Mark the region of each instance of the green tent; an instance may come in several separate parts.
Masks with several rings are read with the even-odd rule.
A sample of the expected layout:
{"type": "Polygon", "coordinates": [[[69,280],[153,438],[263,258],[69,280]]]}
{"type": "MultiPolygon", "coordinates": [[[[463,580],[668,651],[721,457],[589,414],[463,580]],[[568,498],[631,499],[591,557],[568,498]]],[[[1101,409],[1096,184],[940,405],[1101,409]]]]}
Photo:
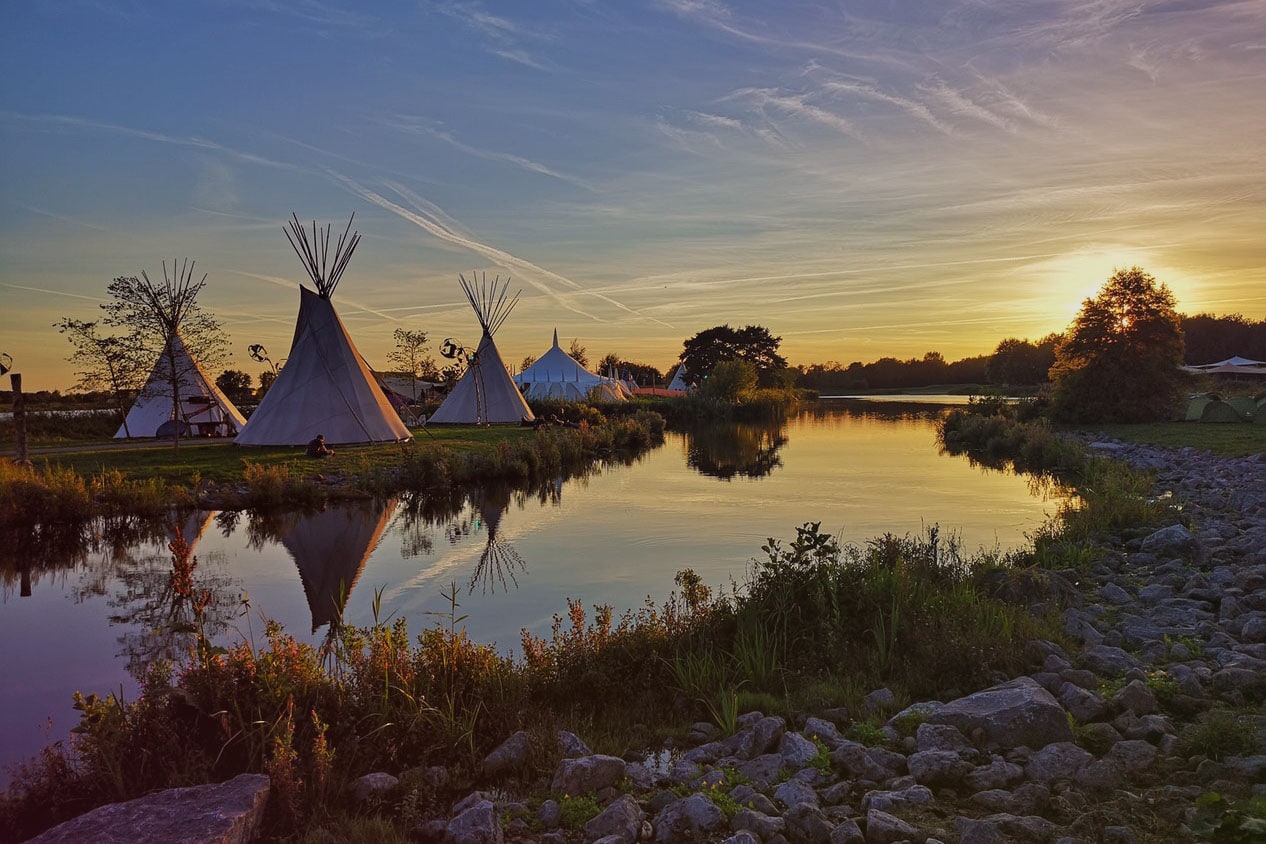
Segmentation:
{"type": "Polygon", "coordinates": [[[1225,400],[1240,416],[1243,421],[1252,421],[1256,415],[1257,411],[1257,403],[1250,396],[1237,396],[1225,400]]]}
{"type": "Polygon", "coordinates": [[[1247,420],[1232,405],[1215,396],[1209,395],[1198,395],[1190,398],[1188,403],[1185,420],[1212,423],[1227,423],[1242,422],[1247,420]]]}
{"type": "Polygon", "coordinates": [[[1266,396],[1263,396],[1256,401],[1256,410],[1253,419],[1254,423],[1261,424],[1266,424],[1266,396]]]}

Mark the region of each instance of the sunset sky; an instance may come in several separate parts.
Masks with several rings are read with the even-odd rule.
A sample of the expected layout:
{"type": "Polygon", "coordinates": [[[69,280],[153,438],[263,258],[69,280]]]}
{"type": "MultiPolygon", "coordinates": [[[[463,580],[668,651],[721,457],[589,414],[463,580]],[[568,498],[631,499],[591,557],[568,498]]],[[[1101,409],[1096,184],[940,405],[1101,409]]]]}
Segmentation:
{"type": "Polygon", "coordinates": [[[291,212],[342,228],[352,211],[363,238],[334,302],[368,362],[383,368],[397,327],[475,343],[479,328],[457,285],[458,272],[511,275],[522,300],[496,339],[507,362],[546,351],[555,326],[563,341],[668,368],[689,336],[717,324],[767,326],[792,363],[985,354],[1004,336],[1036,338],[1061,329],[1116,268],[1139,264],[1173,289],[1181,311],[1266,315],[1266,3],[1186,0],[947,0],[943,2],[716,2],[712,0],[479,2],[272,0],[13,2],[6,7],[0,50],[0,351],[12,355],[29,391],[72,386],[67,342],[50,326],[62,316],[93,319],[113,276],[162,274],[162,260],[190,256],[210,278],[201,303],[225,323],[237,367],[258,374],[245,347],[261,342],[281,358],[290,342],[303,272],[281,231],[291,212]]]}

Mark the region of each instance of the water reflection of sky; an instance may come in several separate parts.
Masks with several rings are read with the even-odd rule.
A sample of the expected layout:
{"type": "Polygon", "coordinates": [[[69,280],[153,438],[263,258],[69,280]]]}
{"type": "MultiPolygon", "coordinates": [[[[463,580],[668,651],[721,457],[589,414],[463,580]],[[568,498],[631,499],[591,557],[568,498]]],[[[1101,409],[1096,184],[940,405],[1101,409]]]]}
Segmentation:
{"type": "MultiPolygon", "coordinates": [[[[203,571],[223,586],[224,615],[232,615],[243,592],[249,596],[253,619],[234,619],[222,637],[263,636],[260,612],[283,623],[288,631],[315,642],[345,599],[344,619],[357,624],[372,623],[376,593],[382,619],[405,617],[414,632],[447,619],[450,607],[444,593],[454,582],[470,636],[513,652],[523,627],[543,635],[570,597],[625,609],[668,597],[676,571],[691,567],[713,588],[739,581],[767,538],[789,539],[803,522],[816,521],[848,542],[861,543],[884,533],[918,533],[934,523],[961,536],[968,549],[1018,547],[1055,505],[1035,496],[1025,478],[971,466],[966,458],[939,455],[930,408],[825,403],[776,430],[754,428],[711,436],[669,435],[666,445],[629,466],[615,466],[534,494],[500,492],[475,495],[452,520],[413,519],[399,501],[253,524],[249,518],[209,517],[185,526],[203,571]],[[687,463],[720,470],[705,476],[687,463]]],[[[4,762],[33,753],[45,742],[38,725],[53,715],[52,737],[62,736],[74,722],[70,692],[135,691],[124,669],[130,653],[156,646],[139,626],[123,621],[150,599],[143,593],[164,578],[170,556],[157,542],[122,553],[94,552],[73,567],[33,572],[30,597],[21,597],[16,575],[7,574],[0,611],[0,669],[7,680],[0,689],[0,745],[4,762]]]]}

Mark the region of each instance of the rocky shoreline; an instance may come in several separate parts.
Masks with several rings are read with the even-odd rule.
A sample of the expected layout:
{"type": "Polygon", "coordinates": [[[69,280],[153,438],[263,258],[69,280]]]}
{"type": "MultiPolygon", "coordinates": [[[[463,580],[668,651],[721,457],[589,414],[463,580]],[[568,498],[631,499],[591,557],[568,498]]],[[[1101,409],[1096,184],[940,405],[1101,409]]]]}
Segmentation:
{"type": "MultiPolygon", "coordinates": [[[[446,817],[417,821],[410,835],[417,841],[462,844],[525,841],[553,844],[711,841],[732,844],[891,844],[895,842],[1120,842],[1199,841],[1197,798],[1213,792],[1234,800],[1266,792],[1266,453],[1238,459],[1094,439],[1088,448],[1157,473],[1157,492],[1179,502],[1175,523],[1143,536],[1109,538],[1105,553],[1085,571],[1062,573],[1074,588],[1062,619],[1072,647],[1046,641],[1030,642],[1031,671],[955,701],[924,701],[892,715],[874,740],[863,743],[844,736],[850,713],[828,712],[789,725],[782,718],[746,713],[736,734],[720,737],[711,725],[697,724],[690,745],[635,760],[593,754],[578,737],[561,733],[563,757],[549,786],[552,798],[531,806],[500,791],[476,791],[452,806],[446,817]],[[1244,746],[1219,755],[1192,738],[1195,728],[1220,712],[1248,738],[1244,746]],[[566,824],[566,803],[588,794],[602,811],[580,826],[566,824]]],[[[40,836],[34,841],[109,840],[102,831],[118,823],[124,804],[99,809],[40,836]],[[107,827],[93,825],[97,813],[113,813],[107,827]]],[[[529,766],[529,737],[517,733],[483,762],[488,787],[529,766]]],[[[258,814],[268,779],[239,776],[235,800],[258,814]]],[[[356,800],[401,789],[399,778],[382,772],[356,781],[356,800]]],[[[156,832],[146,840],[248,841],[250,837],[187,836],[156,832]]],[[[890,712],[891,693],[881,688],[865,700],[872,713],[890,712]]],[[[406,781],[438,781],[446,775],[442,768],[405,773],[406,781]]],[[[233,817],[235,836],[244,834],[240,817],[233,817]]]]}

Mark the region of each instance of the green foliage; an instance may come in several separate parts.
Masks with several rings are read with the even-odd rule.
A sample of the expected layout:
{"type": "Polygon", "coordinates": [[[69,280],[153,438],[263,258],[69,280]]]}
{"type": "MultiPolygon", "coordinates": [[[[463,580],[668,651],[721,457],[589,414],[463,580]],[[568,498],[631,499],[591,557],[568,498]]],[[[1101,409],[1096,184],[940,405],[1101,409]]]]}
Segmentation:
{"type": "Polygon", "coordinates": [[[1258,794],[1239,801],[1230,801],[1217,792],[1210,792],[1197,797],[1196,804],[1198,812],[1192,830],[1199,840],[1212,842],[1216,844],[1257,844],[1266,839],[1266,795],[1258,794]]]}
{"type": "Polygon", "coordinates": [[[564,828],[577,831],[601,812],[601,807],[592,795],[563,795],[559,801],[561,813],[561,824],[564,828]]]}
{"type": "Polygon", "coordinates": [[[1202,715],[1197,722],[1183,730],[1181,737],[1184,748],[1191,754],[1201,754],[1217,761],[1234,756],[1251,755],[1259,750],[1261,744],[1253,718],[1246,713],[1229,710],[1213,710],[1202,715]]]}
{"type": "Polygon", "coordinates": [[[873,721],[857,721],[850,725],[845,733],[846,737],[868,746],[886,746],[890,741],[889,735],[883,731],[882,727],[873,721]]]}
{"type": "Polygon", "coordinates": [[[705,398],[719,402],[736,403],[757,386],[757,372],[755,366],[747,360],[725,360],[717,363],[699,389],[701,395],[705,398]]]}
{"type": "Polygon", "coordinates": [[[1182,330],[1172,293],[1139,267],[1116,271],[1094,298],[1086,300],[1070,328],[1056,348],[1056,360],[1051,372],[1055,385],[1052,397],[1052,412],[1056,420],[1079,423],[1118,422],[1141,422],[1171,418],[1181,399],[1187,379],[1179,367],[1183,364],[1184,346],[1182,330]]]}

